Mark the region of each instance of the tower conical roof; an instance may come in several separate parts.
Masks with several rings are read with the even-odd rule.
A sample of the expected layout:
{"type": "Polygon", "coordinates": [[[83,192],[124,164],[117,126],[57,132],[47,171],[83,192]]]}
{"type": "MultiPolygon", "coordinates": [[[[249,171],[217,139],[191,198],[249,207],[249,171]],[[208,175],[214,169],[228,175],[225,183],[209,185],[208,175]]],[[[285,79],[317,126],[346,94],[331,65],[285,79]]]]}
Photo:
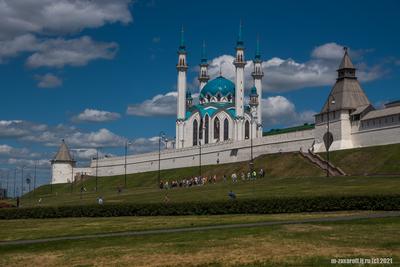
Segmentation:
{"type": "Polygon", "coordinates": [[[346,109],[350,110],[357,109],[358,107],[370,105],[368,98],[359,83],[355,74],[355,69],[347,52],[346,47],[345,50],[344,56],[338,70],[338,78],[329,95],[325,103],[321,113],[324,113],[328,111],[328,101],[332,101],[329,106],[330,111],[346,109]],[[333,98],[335,100],[333,104],[332,102],[333,98]]]}
{"type": "Polygon", "coordinates": [[[72,158],[68,148],[64,140],[62,140],[62,142],[58,151],[54,159],[53,158],[53,162],[61,161],[64,162],[74,162],[74,160],[72,158]]]}
{"type": "Polygon", "coordinates": [[[354,65],[353,65],[351,60],[348,54],[347,48],[345,46],[344,51],[345,49],[345,53],[342,59],[341,63],[339,67],[339,69],[355,69],[354,65]]]}

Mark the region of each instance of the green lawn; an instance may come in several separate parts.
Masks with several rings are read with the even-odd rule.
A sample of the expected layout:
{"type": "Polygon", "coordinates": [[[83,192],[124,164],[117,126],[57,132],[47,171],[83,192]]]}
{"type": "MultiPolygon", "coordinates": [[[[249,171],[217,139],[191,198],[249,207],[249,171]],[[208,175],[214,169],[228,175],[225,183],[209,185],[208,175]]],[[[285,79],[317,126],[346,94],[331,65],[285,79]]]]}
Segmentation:
{"type": "Polygon", "coordinates": [[[164,216],[122,217],[84,218],[35,219],[5,220],[0,220],[0,241],[27,239],[37,239],[41,238],[80,235],[85,235],[102,233],[132,231],[160,229],[218,225],[245,223],[251,223],[269,221],[277,221],[303,219],[332,217],[354,215],[361,215],[383,213],[378,211],[344,211],[342,212],[324,212],[287,214],[251,215],[238,214],[228,215],[196,216],[164,216]]]}
{"type": "Polygon", "coordinates": [[[339,222],[314,223],[235,229],[213,230],[185,233],[164,234],[130,237],[103,238],[71,241],[57,241],[41,244],[4,246],[0,251],[0,266],[331,266],[330,258],[373,258],[388,257],[393,259],[393,266],[398,266],[400,262],[400,240],[398,236],[400,228],[400,218],[386,218],[384,219],[367,219],[355,221],[339,222]]]}

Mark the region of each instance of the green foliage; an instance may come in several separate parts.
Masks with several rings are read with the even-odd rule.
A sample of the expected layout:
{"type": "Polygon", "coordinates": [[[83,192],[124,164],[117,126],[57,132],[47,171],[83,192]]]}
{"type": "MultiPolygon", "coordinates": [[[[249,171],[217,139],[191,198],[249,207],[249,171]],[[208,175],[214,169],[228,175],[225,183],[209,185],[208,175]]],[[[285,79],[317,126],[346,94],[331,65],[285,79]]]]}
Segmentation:
{"type": "Polygon", "coordinates": [[[261,214],[284,213],[313,212],[335,211],[346,210],[400,210],[400,195],[378,195],[374,196],[334,196],[278,198],[228,201],[200,202],[176,203],[162,204],[164,203],[134,204],[117,204],[72,206],[21,208],[4,209],[0,210],[0,219],[52,218],[73,217],[101,217],[124,216],[159,216],[182,215],[206,215],[229,214],[261,214]]]}

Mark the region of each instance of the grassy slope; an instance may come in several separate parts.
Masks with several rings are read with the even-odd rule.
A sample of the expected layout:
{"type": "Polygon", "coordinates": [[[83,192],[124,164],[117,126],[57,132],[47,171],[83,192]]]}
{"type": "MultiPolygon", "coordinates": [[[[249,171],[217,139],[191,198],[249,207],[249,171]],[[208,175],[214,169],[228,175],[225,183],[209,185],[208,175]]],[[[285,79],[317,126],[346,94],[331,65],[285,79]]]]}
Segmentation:
{"type": "Polygon", "coordinates": [[[393,266],[398,265],[400,260],[400,242],[398,238],[398,232],[400,228],[400,220],[396,218],[388,218],[330,223],[311,223],[299,225],[281,225],[266,227],[201,231],[197,232],[154,235],[131,237],[103,238],[88,240],[65,241],[31,245],[9,246],[3,247],[0,251],[0,266],[6,266],[178,266],[332,266],[330,258],[372,258],[388,257],[393,259],[393,266]]]}
{"type": "MultiPolygon", "coordinates": [[[[400,144],[394,144],[392,145],[378,146],[336,151],[330,152],[330,160],[337,166],[343,169],[347,174],[354,175],[377,174],[400,174],[400,144]]],[[[322,156],[326,158],[326,153],[323,153],[322,156]]]]}

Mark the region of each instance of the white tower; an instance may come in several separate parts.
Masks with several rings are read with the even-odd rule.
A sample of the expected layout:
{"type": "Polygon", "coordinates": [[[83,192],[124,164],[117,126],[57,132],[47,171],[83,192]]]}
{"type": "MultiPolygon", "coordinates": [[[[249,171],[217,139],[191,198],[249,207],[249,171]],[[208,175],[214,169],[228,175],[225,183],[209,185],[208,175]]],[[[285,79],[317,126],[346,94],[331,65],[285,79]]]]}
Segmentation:
{"type": "Polygon", "coordinates": [[[262,76],[263,78],[262,62],[260,53],[259,42],[259,38],[257,38],[257,42],[256,51],[255,57],[253,61],[254,68],[252,74],[253,80],[254,78],[254,86],[255,86],[258,97],[258,104],[256,113],[257,113],[257,127],[256,133],[257,133],[256,137],[262,137],[263,132],[262,117],[262,76]]]}
{"type": "Polygon", "coordinates": [[[236,57],[233,63],[236,68],[235,101],[236,117],[235,122],[236,120],[236,140],[244,140],[244,81],[244,68],[246,64],[244,56],[244,43],[242,37],[242,23],[240,23],[239,31],[236,48],[236,57]]]}
{"type": "Polygon", "coordinates": [[[68,148],[63,139],[62,142],[58,151],[56,155],[52,161],[51,159],[52,171],[52,179],[51,183],[53,184],[62,183],[72,182],[73,178],[73,169],[75,166],[76,161],[72,158],[68,148]]]}
{"type": "Polygon", "coordinates": [[[178,51],[178,63],[176,67],[178,71],[177,90],[178,94],[177,102],[177,109],[176,132],[176,148],[182,148],[184,145],[185,136],[184,135],[184,128],[186,112],[186,91],[187,87],[186,74],[187,68],[188,68],[186,60],[186,50],[184,42],[184,32],[182,27],[181,35],[180,44],[178,51]]]}
{"type": "Polygon", "coordinates": [[[210,78],[208,74],[208,61],[206,55],[206,51],[205,42],[203,42],[202,52],[202,56],[200,66],[200,73],[198,78],[200,85],[200,92],[203,88],[207,83],[210,78]]]}

